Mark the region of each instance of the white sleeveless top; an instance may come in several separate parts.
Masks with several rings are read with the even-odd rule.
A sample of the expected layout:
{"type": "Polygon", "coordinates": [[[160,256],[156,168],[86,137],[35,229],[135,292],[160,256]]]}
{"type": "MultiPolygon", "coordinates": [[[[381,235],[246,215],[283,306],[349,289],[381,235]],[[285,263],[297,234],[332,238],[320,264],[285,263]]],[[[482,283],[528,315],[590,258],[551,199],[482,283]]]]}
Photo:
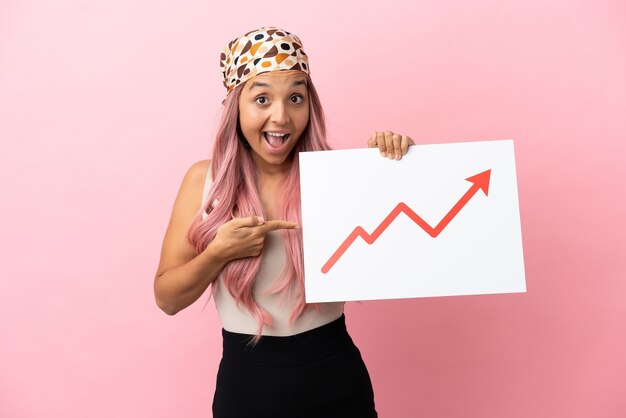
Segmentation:
{"type": "MultiPolygon", "coordinates": [[[[256,302],[270,314],[273,322],[272,326],[264,326],[262,335],[285,336],[297,334],[326,324],[340,317],[343,312],[344,302],[332,302],[320,303],[320,312],[312,308],[308,308],[289,326],[289,319],[302,291],[296,282],[292,283],[290,291],[281,304],[281,293],[268,295],[264,292],[270,288],[279,277],[283,270],[287,255],[284,246],[284,242],[280,231],[271,231],[266,236],[262,253],[261,265],[253,286],[253,296],[256,302]]],[[[256,334],[258,330],[258,320],[241,304],[237,308],[235,301],[226,288],[220,275],[213,284],[215,288],[214,298],[216,308],[224,329],[231,332],[247,334],[256,334]]],[[[204,205],[212,184],[210,166],[207,171],[202,200],[204,205]]],[[[203,212],[203,220],[208,215],[203,212]]]]}

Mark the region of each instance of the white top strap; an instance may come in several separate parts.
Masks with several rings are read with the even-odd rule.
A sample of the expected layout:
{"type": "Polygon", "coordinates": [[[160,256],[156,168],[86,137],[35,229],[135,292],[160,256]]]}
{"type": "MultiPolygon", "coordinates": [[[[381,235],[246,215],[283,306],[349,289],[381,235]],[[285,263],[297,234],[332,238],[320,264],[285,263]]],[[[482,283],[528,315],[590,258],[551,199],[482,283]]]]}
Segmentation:
{"type": "MultiPolygon", "coordinates": [[[[211,168],[210,163],[209,165],[205,179],[203,194],[202,200],[202,204],[204,207],[204,203],[205,203],[211,188],[213,182],[212,181],[211,168]]],[[[206,212],[203,212],[202,217],[203,221],[207,216],[206,212]]]]}

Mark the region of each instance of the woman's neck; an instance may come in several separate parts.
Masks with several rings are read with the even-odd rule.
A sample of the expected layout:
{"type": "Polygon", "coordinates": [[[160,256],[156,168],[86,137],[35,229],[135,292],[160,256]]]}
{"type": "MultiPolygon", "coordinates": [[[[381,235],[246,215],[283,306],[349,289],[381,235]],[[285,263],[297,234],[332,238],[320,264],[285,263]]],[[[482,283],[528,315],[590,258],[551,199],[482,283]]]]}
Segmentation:
{"type": "Polygon", "coordinates": [[[274,219],[278,219],[279,215],[278,213],[282,194],[282,183],[285,175],[279,173],[269,174],[270,175],[259,173],[259,177],[257,180],[257,188],[259,192],[259,196],[264,209],[265,214],[268,220],[274,219]]]}
{"type": "Polygon", "coordinates": [[[286,178],[290,171],[293,158],[280,165],[274,165],[268,164],[263,161],[255,161],[257,176],[256,183],[262,203],[268,219],[277,219],[280,201],[282,197],[282,187],[286,178]]]}

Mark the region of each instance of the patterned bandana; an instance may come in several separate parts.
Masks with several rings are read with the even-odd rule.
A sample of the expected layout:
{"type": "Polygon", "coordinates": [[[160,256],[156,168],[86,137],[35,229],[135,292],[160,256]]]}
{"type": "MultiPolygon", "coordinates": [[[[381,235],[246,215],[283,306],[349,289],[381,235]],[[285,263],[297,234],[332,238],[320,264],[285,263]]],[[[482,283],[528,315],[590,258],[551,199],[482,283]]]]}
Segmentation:
{"type": "Polygon", "coordinates": [[[223,49],[220,59],[220,66],[224,78],[223,83],[227,90],[227,95],[236,87],[251,78],[261,73],[279,70],[300,70],[310,75],[308,57],[302,49],[302,43],[298,37],[285,30],[275,27],[262,27],[233,40],[223,49]]]}

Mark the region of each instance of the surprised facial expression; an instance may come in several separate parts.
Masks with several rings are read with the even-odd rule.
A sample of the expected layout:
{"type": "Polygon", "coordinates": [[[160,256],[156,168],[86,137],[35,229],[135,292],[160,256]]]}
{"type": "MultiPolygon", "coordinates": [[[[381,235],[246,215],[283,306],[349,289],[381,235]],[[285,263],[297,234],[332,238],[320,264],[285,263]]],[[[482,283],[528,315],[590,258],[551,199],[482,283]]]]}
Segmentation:
{"type": "Polygon", "coordinates": [[[291,152],[308,124],[309,118],[309,99],[306,74],[300,71],[290,70],[288,71],[274,71],[260,74],[246,81],[239,99],[239,119],[241,130],[250,146],[253,159],[260,169],[270,172],[286,170],[291,162],[291,152]]]}

